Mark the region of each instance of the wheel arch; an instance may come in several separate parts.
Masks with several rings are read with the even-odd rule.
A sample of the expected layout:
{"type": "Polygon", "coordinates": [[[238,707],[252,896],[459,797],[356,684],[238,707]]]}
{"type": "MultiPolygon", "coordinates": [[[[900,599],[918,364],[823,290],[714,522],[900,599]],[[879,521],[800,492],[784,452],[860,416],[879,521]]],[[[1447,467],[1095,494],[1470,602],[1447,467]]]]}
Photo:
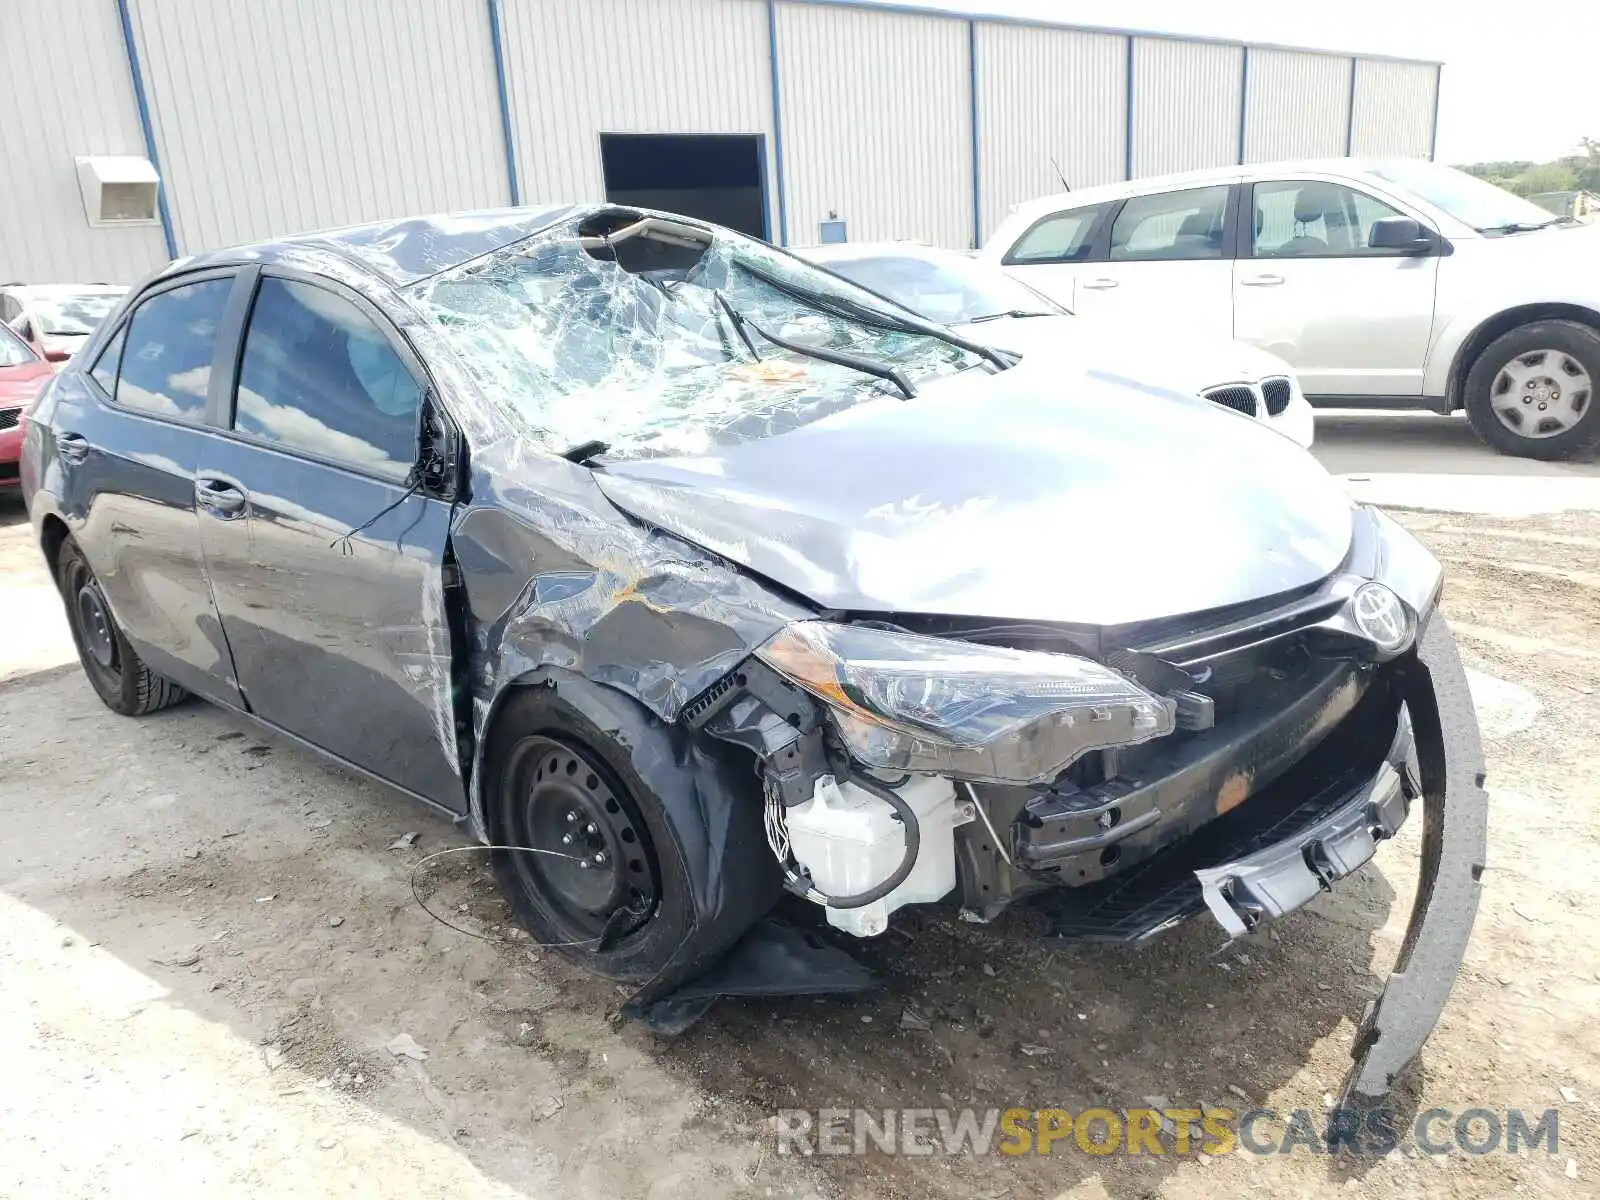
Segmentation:
{"type": "Polygon", "coordinates": [[[53,581],[58,578],[60,553],[71,532],[65,520],[54,512],[44,514],[39,523],[39,543],[53,581]]]}
{"type": "MultiPolygon", "coordinates": [[[[543,666],[510,679],[489,701],[476,751],[470,798],[473,832],[493,845],[496,832],[484,778],[489,748],[510,733],[511,699],[532,689],[547,688],[597,730],[611,736],[627,753],[632,769],[653,792],[678,845],[689,884],[692,927],[669,961],[632,1000],[641,1004],[665,994],[715,961],[770,909],[782,890],[782,877],[768,849],[763,830],[763,797],[757,778],[737,756],[722,753],[680,723],[665,721],[632,696],[567,669],[543,666]]],[[[670,848],[656,845],[658,856],[670,848]]]]}
{"type": "Polygon", "coordinates": [[[1499,311],[1480,321],[1465,337],[1452,357],[1445,390],[1451,411],[1465,407],[1465,384],[1474,364],[1485,349],[1502,335],[1523,325],[1542,320],[1565,320],[1580,323],[1600,333],[1600,311],[1583,305],[1565,302],[1541,302],[1519,305],[1499,311]]]}

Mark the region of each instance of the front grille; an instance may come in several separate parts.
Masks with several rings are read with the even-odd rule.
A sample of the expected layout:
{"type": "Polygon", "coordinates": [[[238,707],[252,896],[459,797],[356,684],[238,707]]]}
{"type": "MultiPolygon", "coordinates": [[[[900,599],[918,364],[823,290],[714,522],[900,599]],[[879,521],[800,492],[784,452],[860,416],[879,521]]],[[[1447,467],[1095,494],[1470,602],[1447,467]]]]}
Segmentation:
{"type": "Polygon", "coordinates": [[[1301,834],[1345,804],[1375,774],[1395,739],[1399,718],[1399,696],[1388,686],[1370,687],[1358,705],[1305,757],[1233,809],[1197,827],[1129,868],[1084,887],[1055,889],[1037,896],[1031,901],[1047,915],[1054,935],[1068,940],[1138,941],[1206,908],[1195,870],[1220,866],[1301,834]]]}
{"type": "Polygon", "coordinates": [[[1262,380],[1261,389],[1267,412],[1271,416],[1280,415],[1288,407],[1292,394],[1290,381],[1282,376],[1262,380]]]}
{"type": "Polygon", "coordinates": [[[15,462],[0,462],[0,483],[9,483],[18,481],[20,477],[19,464],[15,462]]]}
{"type": "Polygon", "coordinates": [[[1207,399],[1253,418],[1257,413],[1257,395],[1254,389],[1245,385],[1227,385],[1206,390],[1202,394],[1207,399]]]}
{"type": "Polygon", "coordinates": [[[20,409],[9,409],[0,411],[0,431],[8,430],[18,426],[20,419],[20,409]]]}

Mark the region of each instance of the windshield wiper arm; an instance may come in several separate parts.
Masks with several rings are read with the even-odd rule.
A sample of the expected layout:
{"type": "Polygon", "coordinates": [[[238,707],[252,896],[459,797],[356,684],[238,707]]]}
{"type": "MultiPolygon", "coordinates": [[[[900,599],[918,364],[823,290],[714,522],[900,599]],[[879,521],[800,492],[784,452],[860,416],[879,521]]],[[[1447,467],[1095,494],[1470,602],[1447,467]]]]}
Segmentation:
{"type": "Polygon", "coordinates": [[[734,329],[756,362],[760,363],[761,357],[747,331],[745,318],[731,305],[719,288],[714,293],[715,299],[727,316],[734,329]]]}
{"type": "Polygon", "coordinates": [[[764,339],[782,348],[801,355],[848,368],[891,382],[910,400],[917,396],[916,390],[900,368],[887,365],[872,359],[828,348],[782,338],[769,332],[740,314],[736,314],[730,307],[729,311],[734,314],[736,327],[743,325],[754,331],[764,339]]]}
{"type": "Polygon", "coordinates": [[[1045,317],[1056,315],[1046,310],[1013,309],[1004,311],[989,313],[967,320],[964,324],[976,324],[1001,319],[1010,318],[1017,319],[1039,317],[1045,317]]]}
{"type": "Polygon", "coordinates": [[[1556,216],[1548,220],[1539,222],[1513,222],[1481,229],[1480,232],[1486,233],[1509,234],[1530,232],[1573,221],[1571,217],[1556,216]]]}
{"type": "Polygon", "coordinates": [[[888,331],[929,336],[983,358],[1003,371],[1015,364],[1013,359],[994,349],[960,336],[950,330],[918,318],[903,320],[840,296],[827,296],[791,284],[734,256],[730,261],[739,268],[776,290],[802,303],[828,313],[888,331]]]}

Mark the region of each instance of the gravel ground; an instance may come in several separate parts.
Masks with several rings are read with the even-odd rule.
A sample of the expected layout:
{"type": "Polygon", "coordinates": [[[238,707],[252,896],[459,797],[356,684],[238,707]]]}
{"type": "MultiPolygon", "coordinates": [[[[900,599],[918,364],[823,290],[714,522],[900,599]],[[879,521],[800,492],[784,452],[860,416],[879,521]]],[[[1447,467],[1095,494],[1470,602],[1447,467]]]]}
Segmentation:
{"type": "Polygon", "coordinates": [[[0,509],[0,819],[0,1054],[8,1080],[0,1117],[0,1196],[208,1195],[937,1197],[1293,1195],[1594,1195],[1600,1171],[1600,951],[1586,920],[1600,905],[1594,812],[1600,786],[1600,514],[1509,521],[1399,513],[1448,563],[1447,603],[1483,709],[1493,804],[1483,906],[1463,977],[1402,1101],[1410,1108],[1560,1109],[1560,1152],[1340,1162],[1318,1155],[1191,1157],[894,1157],[800,1159],[777,1155],[768,1120],[777,1108],[1139,1105],[1145,1098],[1320,1111],[1343,1075],[1353,1024],[1397,951],[1411,903],[1419,821],[1361,873],[1273,930],[1218,956],[1216,931],[1195,921],[1143,949],[1042,950],[1020,918],[981,928],[909,912],[863,953],[888,977],[885,990],[864,1000],[725,1004],[673,1043],[611,1021],[619,994],[515,934],[476,853],[447,857],[423,884],[430,907],[491,941],[455,934],[417,908],[408,879],[423,854],[465,842],[452,826],[200,702],[134,721],[106,713],[81,677],[19,506],[0,509]],[[929,1028],[902,1029],[909,1007],[929,1028]]]}

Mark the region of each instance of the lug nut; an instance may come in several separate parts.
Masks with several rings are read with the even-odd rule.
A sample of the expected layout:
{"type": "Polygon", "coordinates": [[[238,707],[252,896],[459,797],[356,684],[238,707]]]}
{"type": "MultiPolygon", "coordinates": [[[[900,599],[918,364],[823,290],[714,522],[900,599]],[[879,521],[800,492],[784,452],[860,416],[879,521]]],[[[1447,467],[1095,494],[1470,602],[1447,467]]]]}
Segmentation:
{"type": "Polygon", "coordinates": [[[601,866],[605,864],[606,860],[606,856],[603,851],[595,853],[592,860],[595,866],[601,866]]]}
{"type": "Polygon", "coordinates": [[[590,863],[586,860],[580,860],[578,866],[579,864],[580,869],[590,869],[590,863]]]}
{"type": "Polygon", "coordinates": [[[591,822],[587,824],[585,831],[588,835],[592,836],[597,833],[597,826],[591,822]]]}
{"type": "Polygon", "coordinates": [[[569,810],[565,818],[568,823],[574,823],[578,821],[580,814],[575,810],[569,810]]]}
{"type": "Polygon", "coordinates": [[[571,845],[574,839],[570,833],[563,836],[561,841],[563,845],[571,845]]]}

